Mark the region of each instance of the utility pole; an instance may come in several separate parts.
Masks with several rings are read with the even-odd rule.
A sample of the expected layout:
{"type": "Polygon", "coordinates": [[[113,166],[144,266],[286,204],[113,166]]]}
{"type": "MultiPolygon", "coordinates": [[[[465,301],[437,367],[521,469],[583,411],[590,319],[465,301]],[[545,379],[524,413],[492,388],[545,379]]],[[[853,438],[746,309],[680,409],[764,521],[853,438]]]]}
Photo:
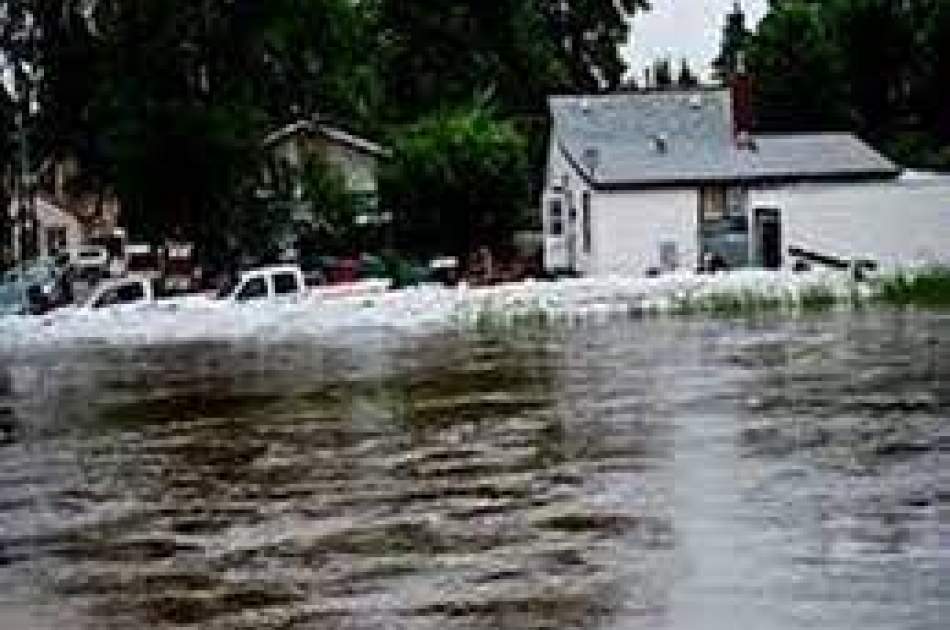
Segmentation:
{"type": "Polygon", "coordinates": [[[35,239],[35,234],[28,236],[27,231],[28,225],[32,228],[35,221],[31,221],[30,212],[32,206],[31,195],[32,187],[30,183],[29,152],[25,116],[28,111],[28,104],[29,96],[26,97],[27,104],[26,113],[21,103],[15,115],[19,154],[19,177],[16,178],[17,223],[19,227],[18,239],[19,243],[19,255],[21,303],[28,304],[27,286],[25,280],[27,265],[28,238],[35,239]]]}
{"type": "Polygon", "coordinates": [[[37,243],[37,223],[35,199],[35,184],[31,166],[29,139],[29,120],[37,107],[38,54],[37,19],[30,2],[26,2],[21,8],[20,33],[12,32],[14,41],[20,44],[14,47],[14,55],[9,61],[13,66],[14,85],[13,94],[16,105],[15,120],[19,163],[18,176],[14,177],[17,210],[15,220],[18,230],[18,254],[22,291],[27,291],[23,279],[27,265],[28,255],[35,252],[37,243]]]}
{"type": "Polygon", "coordinates": [[[27,248],[27,238],[26,231],[28,220],[29,174],[29,152],[24,113],[21,107],[15,114],[15,121],[17,129],[17,135],[19,156],[19,176],[16,182],[17,216],[17,221],[19,225],[19,259],[21,263],[21,267],[25,268],[25,264],[27,248]]]}

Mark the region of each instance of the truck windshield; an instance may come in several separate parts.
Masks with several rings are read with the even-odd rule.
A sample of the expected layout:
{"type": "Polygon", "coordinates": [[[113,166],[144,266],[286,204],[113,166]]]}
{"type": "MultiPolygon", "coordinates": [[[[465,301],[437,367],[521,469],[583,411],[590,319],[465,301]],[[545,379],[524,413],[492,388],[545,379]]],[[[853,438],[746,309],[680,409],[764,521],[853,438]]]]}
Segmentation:
{"type": "Polygon", "coordinates": [[[106,291],[94,304],[94,308],[99,308],[116,305],[133,303],[145,299],[145,292],[141,283],[137,282],[120,285],[106,291]]]}
{"type": "Polygon", "coordinates": [[[241,289],[236,299],[239,301],[244,301],[248,300],[266,298],[268,293],[268,289],[266,279],[261,277],[256,277],[248,280],[241,289]]]}
{"type": "Polygon", "coordinates": [[[298,293],[300,289],[296,274],[290,273],[280,273],[273,276],[274,290],[275,294],[280,295],[293,294],[298,293]]]}

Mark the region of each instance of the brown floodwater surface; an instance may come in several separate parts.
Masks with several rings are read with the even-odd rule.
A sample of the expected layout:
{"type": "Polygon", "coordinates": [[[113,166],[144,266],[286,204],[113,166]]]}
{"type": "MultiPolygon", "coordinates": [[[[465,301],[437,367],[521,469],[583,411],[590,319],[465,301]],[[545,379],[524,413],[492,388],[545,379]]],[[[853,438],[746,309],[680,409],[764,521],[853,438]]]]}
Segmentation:
{"type": "Polygon", "coordinates": [[[950,315],[871,311],[792,318],[630,321],[606,326],[393,338],[365,331],[328,343],[193,344],[145,348],[79,347],[0,357],[0,629],[108,628],[587,629],[946,629],[950,618],[950,534],[942,526],[948,513],[947,454],[950,432],[950,315]]]}

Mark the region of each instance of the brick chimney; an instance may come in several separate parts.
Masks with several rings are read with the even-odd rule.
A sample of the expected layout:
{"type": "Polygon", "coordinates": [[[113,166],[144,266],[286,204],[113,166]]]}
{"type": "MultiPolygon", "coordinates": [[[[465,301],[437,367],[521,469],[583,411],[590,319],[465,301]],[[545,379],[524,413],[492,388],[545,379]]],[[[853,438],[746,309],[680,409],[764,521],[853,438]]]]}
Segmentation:
{"type": "Polygon", "coordinates": [[[739,148],[755,150],[755,146],[751,136],[753,129],[752,92],[752,82],[746,70],[743,54],[739,52],[736,71],[730,78],[731,97],[733,109],[733,124],[736,141],[739,148]]]}

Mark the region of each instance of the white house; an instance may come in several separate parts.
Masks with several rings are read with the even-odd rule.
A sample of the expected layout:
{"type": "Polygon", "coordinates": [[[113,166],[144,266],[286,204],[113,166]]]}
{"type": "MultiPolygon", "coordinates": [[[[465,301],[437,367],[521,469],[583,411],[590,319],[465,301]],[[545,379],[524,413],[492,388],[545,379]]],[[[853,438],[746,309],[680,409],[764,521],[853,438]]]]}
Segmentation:
{"type": "MultiPolygon", "coordinates": [[[[41,256],[52,256],[62,251],[79,246],[84,240],[84,229],[78,218],[73,214],[64,210],[41,195],[37,195],[35,202],[36,224],[37,228],[36,241],[37,253],[41,256]]],[[[10,237],[10,252],[13,260],[20,260],[21,228],[18,203],[14,201],[9,206],[8,211],[12,226],[10,237]]],[[[33,241],[28,236],[28,243],[33,241]]]]}
{"type": "Polygon", "coordinates": [[[732,93],[729,89],[702,89],[550,98],[552,124],[542,207],[545,268],[551,271],[571,271],[586,275],[640,275],[679,269],[692,269],[713,258],[731,267],[756,266],[775,268],[790,264],[789,252],[803,251],[843,259],[866,258],[886,264],[950,258],[950,184],[946,181],[902,181],[899,168],[854,136],[846,133],[751,134],[746,131],[743,92],[738,92],[739,109],[735,112],[732,93]]]}
{"type": "Polygon", "coordinates": [[[27,259],[37,256],[52,256],[65,250],[74,248],[96,238],[108,238],[118,226],[120,207],[118,198],[110,192],[98,191],[91,192],[83,188],[79,162],[73,157],[46,160],[39,170],[36,194],[33,202],[22,200],[26,205],[21,213],[21,199],[14,197],[6,209],[8,230],[0,243],[0,266],[20,259],[21,244],[25,240],[27,259]],[[26,224],[26,240],[21,238],[21,231],[26,224]],[[35,239],[32,231],[36,230],[35,239]]]}

